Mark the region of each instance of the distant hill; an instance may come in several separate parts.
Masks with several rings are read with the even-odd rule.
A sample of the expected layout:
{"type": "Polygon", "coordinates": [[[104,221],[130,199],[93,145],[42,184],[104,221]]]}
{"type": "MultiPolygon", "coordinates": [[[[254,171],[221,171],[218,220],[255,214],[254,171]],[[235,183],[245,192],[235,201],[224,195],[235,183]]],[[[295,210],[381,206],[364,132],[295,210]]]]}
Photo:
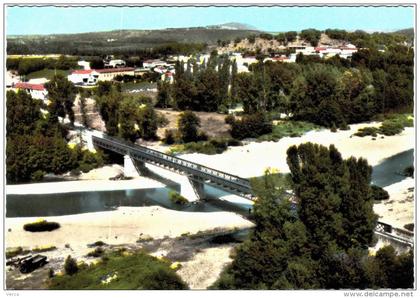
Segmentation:
{"type": "Polygon", "coordinates": [[[101,54],[106,54],[126,52],[153,48],[171,43],[204,43],[208,45],[216,45],[218,40],[227,41],[237,38],[244,38],[252,34],[260,33],[254,29],[243,29],[250,26],[233,22],[221,25],[205,27],[185,28],[173,28],[158,30],[119,30],[104,32],[97,32],[73,34],[36,35],[18,36],[7,36],[7,54],[14,54],[86,54],[90,53],[101,54]]]}
{"type": "Polygon", "coordinates": [[[249,30],[258,31],[258,29],[257,28],[247,24],[233,22],[229,22],[229,23],[220,24],[220,25],[207,26],[207,28],[212,29],[218,29],[237,30],[249,30]]]}
{"type": "Polygon", "coordinates": [[[414,40],[414,28],[406,28],[408,29],[397,30],[399,31],[395,31],[392,33],[400,34],[406,36],[412,41],[414,40]]]}

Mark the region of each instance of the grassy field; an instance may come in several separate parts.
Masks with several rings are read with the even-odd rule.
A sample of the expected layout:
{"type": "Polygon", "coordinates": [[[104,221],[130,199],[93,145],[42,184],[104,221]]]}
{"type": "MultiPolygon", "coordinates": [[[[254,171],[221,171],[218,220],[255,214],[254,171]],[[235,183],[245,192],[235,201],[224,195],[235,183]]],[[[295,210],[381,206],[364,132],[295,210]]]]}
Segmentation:
{"type": "Polygon", "coordinates": [[[320,129],[321,127],[317,125],[308,122],[298,121],[278,121],[276,125],[273,126],[273,132],[269,134],[263,135],[258,138],[259,141],[277,141],[284,137],[299,137],[305,133],[312,130],[320,129]]]}
{"type": "Polygon", "coordinates": [[[137,89],[150,89],[157,88],[157,84],[155,83],[146,82],[142,81],[144,82],[133,83],[135,82],[130,82],[122,84],[122,91],[126,92],[129,91],[137,89]]]}
{"type": "Polygon", "coordinates": [[[133,290],[135,289],[152,290],[166,290],[187,289],[186,285],[170,266],[170,261],[160,260],[143,252],[131,253],[123,251],[121,252],[114,252],[106,255],[99,263],[87,266],[86,265],[73,275],[69,275],[55,276],[49,280],[49,288],[57,290],[66,290],[83,289],[81,290],[96,289],[133,290]]]}
{"type": "Polygon", "coordinates": [[[68,76],[70,72],[67,70],[60,70],[48,69],[44,69],[42,70],[30,73],[27,76],[26,74],[26,79],[28,80],[32,79],[45,78],[51,80],[55,74],[60,74],[66,77],[68,76]]]}

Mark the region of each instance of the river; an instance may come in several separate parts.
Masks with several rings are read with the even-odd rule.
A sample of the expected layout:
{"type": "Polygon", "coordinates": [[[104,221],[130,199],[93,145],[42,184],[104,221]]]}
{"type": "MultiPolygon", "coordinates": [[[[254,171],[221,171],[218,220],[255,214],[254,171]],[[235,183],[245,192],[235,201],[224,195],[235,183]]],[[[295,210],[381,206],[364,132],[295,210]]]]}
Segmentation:
{"type": "MultiPolygon", "coordinates": [[[[253,206],[244,199],[234,203],[219,199],[221,197],[229,194],[206,185],[205,187],[206,199],[200,202],[183,205],[174,204],[168,199],[170,191],[180,189],[176,184],[171,186],[154,189],[136,189],[112,191],[98,191],[46,194],[14,195],[7,195],[6,208],[6,217],[30,217],[55,216],[112,210],[116,207],[121,206],[145,206],[158,205],[166,208],[191,212],[205,212],[230,211],[246,215],[253,206]]],[[[373,168],[372,179],[372,183],[382,187],[389,186],[406,178],[400,174],[406,167],[413,165],[414,158],[413,154],[414,150],[411,149],[390,157],[386,159],[381,163],[373,168]]]]}

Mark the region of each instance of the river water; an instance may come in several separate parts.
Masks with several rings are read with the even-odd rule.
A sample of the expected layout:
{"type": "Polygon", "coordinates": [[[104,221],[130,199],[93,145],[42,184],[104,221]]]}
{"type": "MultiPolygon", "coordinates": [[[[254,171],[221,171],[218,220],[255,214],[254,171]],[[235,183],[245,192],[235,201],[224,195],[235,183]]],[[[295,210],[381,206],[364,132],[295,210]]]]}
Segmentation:
{"type": "MultiPolygon", "coordinates": [[[[245,215],[249,213],[249,209],[253,206],[245,200],[233,203],[218,198],[229,194],[206,185],[205,187],[206,199],[202,201],[182,206],[173,203],[168,199],[170,190],[179,190],[178,185],[172,185],[167,187],[155,189],[122,190],[114,191],[97,191],[51,194],[11,195],[7,195],[6,208],[6,217],[31,217],[68,215],[81,213],[113,210],[117,206],[147,206],[158,205],[166,208],[191,212],[205,212],[230,211],[245,215]]],[[[372,183],[382,187],[389,186],[406,178],[400,174],[406,167],[413,165],[414,158],[413,153],[413,148],[386,159],[380,164],[373,168],[372,179],[372,183]]]]}

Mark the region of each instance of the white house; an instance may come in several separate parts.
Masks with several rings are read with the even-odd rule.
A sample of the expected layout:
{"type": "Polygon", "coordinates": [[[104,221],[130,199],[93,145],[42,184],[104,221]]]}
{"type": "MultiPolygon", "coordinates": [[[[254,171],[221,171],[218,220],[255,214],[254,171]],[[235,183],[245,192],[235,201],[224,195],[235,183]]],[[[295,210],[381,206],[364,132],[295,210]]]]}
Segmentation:
{"type": "Polygon", "coordinates": [[[151,69],[156,67],[159,66],[165,66],[169,65],[164,61],[160,61],[162,60],[154,59],[156,60],[145,60],[143,63],[143,68],[151,69]]]}
{"type": "Polygon", "coordinates": [[[113,68],[99,69],[95,69],[94,72],[98,75],[97,80],[100,81],[109,81],[113,80],[116,76],[125,76],[123,75],[134,76],[135,74],[135,68],[131,67],[126,67],[124,68],[113,68]]]}
{"type": "Polygon", "coordinates": [[[13,88],[17,91],[18,90],[24,90],[28,92],[34,99],[39,99],[44,101],[47,99],[47,95],[48,93],[43,84],[34,84],[18,82],[19,83],[14,84],[13,88]]]}
{"type": "Polygon", "coordinates": [[[94,85],[97,83],[99,75],[95,70],[89,69],[87,70],[75,70],[68,76],[68,80],[72,82],[73,84],[78,85],[94,85]]]}
{"type": "Polygon", "coordinates": [[[19,77],[16,75],[15,75],[9,71],[7,71],[6,74],[5,81],[6,87],[11,87],[15,84],[19,82],[19,77]]]}
{"type": "Polygon", "coordinates": [[[110,67],[114,68],[119,67],[124,67],[126,66],[126,62],[124,60],[118,59],[112,59],[114,60],[105,61],[104,66],[106,67],[110,67]]]}
{"type": "Polygon", "coordinates": [[[82,66],[84,70],[88,70],[92,69],[90,67],[90,62],[82,60],[83,61],[79,61],[76,63],[80,66],[82,66]]]}

